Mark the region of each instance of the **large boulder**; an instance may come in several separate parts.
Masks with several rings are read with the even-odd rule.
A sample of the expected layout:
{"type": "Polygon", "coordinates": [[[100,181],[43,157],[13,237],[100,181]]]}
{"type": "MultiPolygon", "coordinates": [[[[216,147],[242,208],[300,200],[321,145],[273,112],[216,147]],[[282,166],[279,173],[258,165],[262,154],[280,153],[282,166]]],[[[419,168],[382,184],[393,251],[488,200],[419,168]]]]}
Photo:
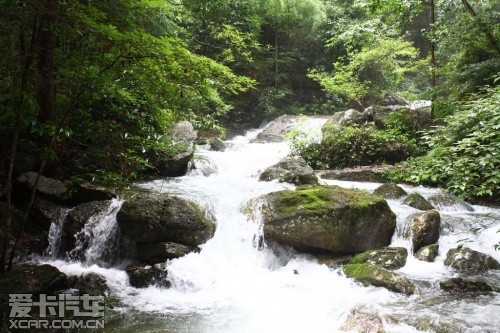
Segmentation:
{"type": "Polygon", "coordinates": [[[371,285],[385,288],[392,291],[409,295],[414,294],[416,290],[415,286],[408,278],[396,273],[385,269],[378,265],[365,263],[361,264],[349,264],[343,267],[343,271],[346,277],[355,279],[365,285],[371,285]]]}
{"type": "Polygon", "coordinates": [[[11,294],[31,294],[35,295],[42,294],[52,294],[56,292],[67,288],[67,276],[55,267],[46,264],[38,266],[26,266],[14,267],[14,269],[0,275],[0,295],[2,298],[6,295],[11,294]]]}
{"type": "Polygon", "coordinates": [[[394,183],[385,183],[380,186],[372,192],[376,195],[377,195],[381,196],[387,199],[398,199],[406,195],[408,193],[401,188],[401,187],[394,183]]]}
{"type": "Polygon", "coordinates": [[[396,217],[383,198],[358,190],[345,189],[337,186],[304,186],[293,190],[288,190],[271,193],[263,196],[262,214],[264,222],[264,235],[266,239],[307,252],[325,251],[340,254],[353,254],[376,248],[380,248],[389,245],[396,226],[396,217]]]}
{"type": "Polygon", "coordinates": [[[470,272],[483,272],[492,269],[500,270],[500,264],[492,257],[486,254],[473,250],[469,248],[461,247],[463,248],[455,248],[448,250],[447,257],[444,262],[445,265],[459,271],[470,272]]]}
{"type": "Polygon", "coordinates": [[[42,227],[48,231],[52,223],[57,219],[62,217],[63,212],[66,208],[51,201],[41,198],[36,198],[30,211],[29,217],[38,224],[42,227]]]}
{"type": "Polygon", "coordinates": [[[293,157],[285,157],[276,164],[263,171],[259,178],[260,181],[267,181],[278,180],[281,182],[286,182],[298,185],[306,185],[308,184],[313,185],[318,183],[318,179],[314,173],[314,171],[302,157],[295,156],[293,157]]]}
{"type": "Polygon", "coordinates": [[[413,252],[416,253],[421,247],[437,243],[440,233],[440,226],[441,220],[439,212],[435,210],[430,210],[417,217],[412,221],[411,230],[412,240],[412,244],[413,252]]]}
{"type": "Polygon", "coordinates": [[[192,124],[188,121],[182,121],[175,124],[170,131],[170,134],[173,140],[177,142],[183,142],[181,143],[191,144],[196,141],[198,135],[192,124]]]}
{"type": "Polygon", "coordinates": [[[96,201],[108,201],[113,199],[118,196],[110,190],[95,184],[89,183],[83,183],[72,189],[69,204],[76,206],[85,203],[96,201]]]}
{"type": "Polygon", "coordinates": [[[152,266],[136,266],[128,267],[126,271],[129,277],[129,281],[131,286],[138,288],[145,288],[151,285],[167,288],[172,284],[167,280],[168,273],[166,264],[157,264],[152,266]]]}
{"type": "Polygon", "coordinates": [[[286,134],[293,130],[300,122],[300,118],[297,116],[283,115],[267,124],[263,130],[258,134],[256,138],[252,140],[252,142],[259,143],[278,142],[282,142],[286,134]]]}
{"type": "Polygon", "coordinates": [[[359,264],[366,263],[379,265],[384,268],[390,270],[395,270],[405,266],[408,254],[407,248],[399,247],[388,247],[382,249],[376,250],[372,250],[366,251],[355,256],[349,263],[352,264],[359,264]]]}
{"type": "Polygon", "coordinates": [[[434,207],[421,195],[418,193],[414,192],[409,194],[406,198],[403,203],[409,206],[417,209],[426,211],[434,209],[434,207]]]}
{"type": "Polygon", "coordinates": [[[181,257],[190,253],[199,251],[199,247],[188,246],[181,244],[169,242],[164,242],[160,243],[137,243],[136,247],[138,260],[144,263],[149,264],[154,264],[164,262],[167,260],[181,257]]]}
{"type": "Polygon", "coordinates": [[[353,109],[349,109],[349,110],[342,112],[342,117],[339,121],[338,124],[341,126],[360,125],[364,124],[367,120],[366,114],[365,114],[353,109]]]}
{"type": "Polygon", "coordinates": [[[450,211],[452,207],[458,210],[474,211],[473,207],[462,200],[457,198],[451,194],[446,192],[435,194],[429,197],[428,200],[436,209],[441,211],[445,209],[450,211]]]}
{"type": "Polygon", "coordinates": [[[168,195],[140,195],[125,202],[117,215],[117,220],[120,231],[125,238],[142,243],[149,243],[172,242],[192,246],[196,246],[204,243],[212,237],[215,231],[215,223],[207,218],[204,212],[194,202],[181,198],[168,195]]]}

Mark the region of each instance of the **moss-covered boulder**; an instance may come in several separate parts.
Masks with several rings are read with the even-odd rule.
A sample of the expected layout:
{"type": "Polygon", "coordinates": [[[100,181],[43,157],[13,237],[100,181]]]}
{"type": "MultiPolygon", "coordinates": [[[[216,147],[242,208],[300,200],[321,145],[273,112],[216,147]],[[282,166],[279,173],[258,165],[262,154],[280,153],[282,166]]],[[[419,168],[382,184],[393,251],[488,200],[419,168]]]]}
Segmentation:
{"type": "Polygon", "coordinates": [[[330,252],[340,254],[355,254],[371,249],[380,248],[389,245],[396,226],[396,218],[385,200],[381,197],[373,195],[364,191],[347,189],[336,186],[305,186],[292,190],[288,190],[271,193],[263,196],[262,214],[264,222],[264,235],[266,240],[274,241],[280,244],[290,246],[300,251],[311,252],[330,252]]]}
{"type": "Polygon", "coordinates": [[[439,212],[435,210],[430,210],[415,218],[412,222],[411,228],[412,242],[413,253],[416,253],[421,247],[437,243],[440,233],[440,226],[441,220],[439,212]]]}
{"type": "Polygon", "coordinates": [[[394,292],[410,295],[414,294],[416,290],[415,286],[408,278],[396,273],[385,269],[380,266],[366,263],[360,264],[349,264],[343,267],[343,271],[346,277],[355,279],[365,285],[370,285],[379,287],[383,287],[394,292]]]}
{"type": "Polygon", "coordinates": [[[426,246],[422,247],[416,252],[414,256],[420,261],[433,262],[438,255],[439,251],[439,245],[437,244],[433,244],[426,246]]]}
{"type": "Polygon", "coordinates": [[[402,189],[401,187],[394,183],[385,183],[380,186],[376,189],[374,190],[373,194],[381,196],[387,199],[398,199],[408,194],[407,193],[407,192],[402,189]]]}
{"type": "Polygon", "coordinates": [[[500,263],[490,256],[486,254],[468,248],[463,247],[459,248],[450,249],[447,254],[447,257],[444,262],[445,265],[459,271],[470,272],[481,272],[486,271],[492,269],[500,269],[500,263]]]}
{"type": "Polygon", "coordinates": [[[185,199],[168,195],[140,195],[125,202],[117,215],[117,220],[120,231],[125,238],[142,243],[148,243],[171,242],[192,246],[196,246],[204,243],[212,237],[215,231],[215,223],[207,218],[204,212],[194,203],[185,199]]]}
{"type": "Polygon", "coordinates": [[[408,252],[406,248],[400,247],[389,247],[377,250],[372,250],[366,251],[355,256],[349,263],[352,264],[359,264],[366,263],[379,265],[384,268],[390,270],[394,270],[403,267],[406,263],[408,252]]]}
{"type": "Polygon", "coordinates": [[[424,210],[425,211],[434,209],[434,208],[423,196],[418,193],[413,192],[415,193],[410,193],[406,198],[403,203],[409,206],[420,210],[424,210]]]}
{"type": "Polygon", "coordinates": [[[276,180],[283,182],[291,183],[297,185],[313,185],[318,183],[318,179],[313,170],[302,157],[295,156],[291,157],[285,157],[276,164],[263,171],[259,178],[260,181],[269,181],[276,180]]]}

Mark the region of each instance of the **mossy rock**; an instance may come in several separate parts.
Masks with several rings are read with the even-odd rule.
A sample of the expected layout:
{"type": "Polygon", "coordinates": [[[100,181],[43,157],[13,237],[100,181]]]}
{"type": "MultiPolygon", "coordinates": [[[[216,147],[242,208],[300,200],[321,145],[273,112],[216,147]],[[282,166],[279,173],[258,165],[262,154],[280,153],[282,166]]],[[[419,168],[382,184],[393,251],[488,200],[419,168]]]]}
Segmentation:
{"type": "Polygon", "coordinates": [[[437,244],[433,244],[426,246],[422,247],[416,252],[414,256],[420,261],[433,262],[437,256],[439,252],[439,245],[437,244]]]}
{"type": "Polygon", "coordinates": [[[425,246],[437,243],[439,239],[440,233],[441,218],[439,212],[433,209],[428,211],[421,215],[415,218],[412,222],[411,229],[413,253],[415,253],[421,248],[425,246]]]}
{"type": "Polygon", "coordinates": [[[287,157],[265,170],[259,177],[259,181],[269,181],[276,180],[283,182],[291,183],[297,185],[314,185],[318,183],[318,179],[313,170],[302,157],[292,156],[294,157],[287,157]]]}
{"type": "Polygon", "coordinates": [[[396,217],[383,198],[360,190],[345,189],[337,186],[303,186],[293,190],[288,190],[271,193],[261,197],[263,201],[262,212],[264,223],[264,235],[266,240],[271,240],[283,245],[290,246],[300,251],[309,252],[329,252],[339,254],[355,254],[371,249],[380,248],[389,245],[396,226],[396,217]]]}
{"type": "Polygon", "coordinates": [[[444,262],[445,265],[459,271],[470,272],[483,272],[491,269],[500,270],[500,263],[490,256],[486,254],[467,248],[463,247],[459,248],[450,249],[447,254],[447,257],[444,262]]]}
{"type": "Polygon", "coordinates": [[[407,192],[402,189],[401,187],[394,183],[385,183],[380,186],[376,189],[374,190],[373,194],[381,196],[387,199],[398,199],[408,194],[407,193],[407,192]]]}
{"type": "Polygon", "coordinates": [[[488,284],[482,281],[473,281],[460,278],[452,278],[445,281],[441,281],[439,284],[441,289],[446,291],[453,292],[457,292],[464,293],[462,292],[479,293],[492,292],[493,288],[488,284]]]}
{"type": "Polygon", "coordinates": [[[410,193],[406,198],[403,203],[409,206],[417,209],[426,211],[434,209],[434,208],[423,196],[418,193],[410,193]]]}
{"type": "Polygon", "coordinates": [[[12,271],[7,272],[0,275],[0,295],[17,294],[32,294],[36,295],[41,294],[52,294],[57,291],[67,288],[67,276],[56,268],[50,265],[44,264],[45,265],[34,266],[30,265],[18,267],[14,267],[12,271]]]}
{"type": "Polygon", "coordinates": [[[400,247],[394,247],[392,248],[388,247],[383,249],[366,251],[355,256],[350,262],[350,264],[357,264],[366,263],[379,265],[384,268],[390,270],[394,270],[403,267],[406,263],[408,252],[406,248],[400,247]]]}
{"type": "Polygon", "coordinates": [[[379,287],[383,287],[394,292],[410,295],[414,294],[416,290],[415,286],[408,278],[396,273],[385,269],[380,266],[366,263],[360,264],[349,264],[343,267],[343,271],[346,277],[355,279],[365,285],[370,285],[379,287]]]}
{"type": "Polygon", "coordinates": [[[117,215],[117,220],[120,231],[125,238],[138,242],[146,243],[172,242],[192,246],[196,246],[204,243],[214,235],[215,229],[215,223],[207,218],[204,212],[194,202],[181,198],[168,195],[140,195],[125,202],[117,215]]]}

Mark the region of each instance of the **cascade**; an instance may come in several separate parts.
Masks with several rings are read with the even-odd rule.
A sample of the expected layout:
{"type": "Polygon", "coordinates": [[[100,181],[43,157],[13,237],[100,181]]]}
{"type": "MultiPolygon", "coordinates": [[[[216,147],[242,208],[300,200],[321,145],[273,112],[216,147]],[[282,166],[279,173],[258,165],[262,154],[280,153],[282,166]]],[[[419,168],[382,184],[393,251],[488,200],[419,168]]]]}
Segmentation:
{"type": "MultiPolygon", "coordinates": [[[[126,273],[113,261],[112,253],[117,252],[116,225],[116,214],[122,202],[116,199],[104,214],[91,219],[82,232],[87,242],[78,243],[72,253],[84,253],[80,262],[46,258],[45,262],[55,265],[66,274],[79,274],[94,272],[105,276],[109,286],[122,303],[114,310],[115,322],[123,331],[211,332],[337,332],[353,308],[380,314],[388,332],[419,332],[408,325],[417,314],[438,325],[455,324],[464,332],[492,332],[500,328],[500,317],[496,315],[500,302],[500,294],[494,293],[471,299],[445,294],[439,290],[438,281],[456,275],[442,263],[448,249],[454,247],[460,239],[469,238],[474,240],[470,247],[500,259],[500,253],[495,251],[492,245],[498,241],[500,210],[473,205],[473,213],[466,205],[439,206],[445,228],[440,240],[440,254],[434,263],[421,262],[409,256],[406,266],[399,270],[417,283],[420,293],[410,297],[395,294],[382,288],[364,287],[344,277],[340,270],[322,265],[313,257],[270,245],[262,241],[262,225],[257,214],[247,214],[249,209],[258,209],[258,205],[249,205],[252,199],[269,192],[294,188],[290,184],[258,181],[259,173],[288,154],[289,149],[286,143],[250,143],[259,131],[253,131],[228,141],[229,148],[223,153],[201,149],[198,154],[215,166],[216,172],[208,176],[197,173],[175,179],[158,180],[136,184],[142,188],[161,193],[170,193],[195,201],[217,222],[217,229],[213,238],[203,245],[201,251],[168,262],[168,278],[172,284],[171,288],[150,287],[139,289],[130,287],[126,273]],[[471,234],[467,221],[480,218],[484,231],[478,235],[471,234]],[[127,320],[120,313],[126,313],[127,320]],[[249,215],[257,216],[254,220],[249,215]]],[[[390,207],[397,214],[398,231],[393,238],[391,246],[403,246],[410,249],[410,242],[403,237],[404,223],[417,210],[402,204],[402,200],[388,200],[390,207]]],[[[322,182],[350,188],[375,189],[379,184],[326,180],[322,182]]],[[[427,197],[440,190],[420,187],[404,187],[407,192],[417,192],[427,197]]],[[[50,253],[56,253],[59,223],[52,232],[50,253]]],[[[498,286],[500,282],[500,272],[492,272],[486,277],[498,286]]]]}

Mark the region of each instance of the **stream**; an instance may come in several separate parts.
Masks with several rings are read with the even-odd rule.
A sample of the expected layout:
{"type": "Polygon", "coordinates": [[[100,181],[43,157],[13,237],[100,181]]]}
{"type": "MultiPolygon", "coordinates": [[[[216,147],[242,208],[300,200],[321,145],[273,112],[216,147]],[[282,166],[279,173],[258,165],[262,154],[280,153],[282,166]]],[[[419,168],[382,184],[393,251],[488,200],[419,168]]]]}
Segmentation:
{"type": "MultiPolygon", "coordinates": [[[[493,245],[499,242],[500,210],[476,205],[471,213],[466,205],[439,206],[443,226],[439,242],[440,252],[434,263],[421,262],[409,255],[406,265],[397,271],[410,277],[418,287],[417,295],[409,296],[393,293],[383,288],[366,287],[344,277],[340,270],[319,263],[315,258],[286,249],[269,246],[259,248],[258,240],[263,231],[261,221],[251,219],[244,213],[250,200],[266,193],[294,188],[291,184],[258,181],[259,173],[288,154],[289,149],[286,143],[249,143],[258,134],[256,130],[228,141],[229,148],[224,152],[210,151],[200,147],[196,157],[214,166],[218,172],[208,177],[194,173],[180,178],[157,180],[136,185],[155,192],[174,194],[197,202],[217,222],[217,230],[214,237],[202,246],[202,250],[168,262],[168,275],[172,286],[168,289],[151,286],[141,289],[131,287],[121,263],[109,264],[116,233],[116,214],[123,202],[115,199],[106,214],[94,218],[87,226],[96,236],[84,251],[84,259],[79,261],[57,259],[49,254],[40,261],[53,265],[66,274],[81,274],[93,272],[104,275],[110,288],[120,301],[120,305],[107,312],[105,332],[238,333],[252,332],[301,333],[339,332],[352,309],[356,309],[377,314],[382,318],[385,332],[419,332],[451,327],[449,331],[466,332],[500,332],[500,293],[491,293],[479,295],[451,294],[440,290],[438,282],[459,275],[443,264],[447,251],[463,239],[469,239],[468,247],[489,254],[500,262],[500,251],[495,251],[493,245]],[[470,232],[471,226],[481,226],[482,230],[478,235],[470,232]]],[[[391,208],[396,214],[398,226],[391,245],[407,247],[410,252],[411,242],[401,236],[410,216],[419,211],[403,204],[402,200],[387,200],[391,208]]],[[[325,180],[321,183],[373,191],[380,184],[325,180]]],[[[407,192],[418,192],[426,198],[441,191],[437,189],[403,186],[407,192]]],[[[493,286],[500,287],[500,271],[491,271],[483,276],[493,286]]],[[[51,231],[51,253],[57,252],[57,224],[51,231]]]]}

